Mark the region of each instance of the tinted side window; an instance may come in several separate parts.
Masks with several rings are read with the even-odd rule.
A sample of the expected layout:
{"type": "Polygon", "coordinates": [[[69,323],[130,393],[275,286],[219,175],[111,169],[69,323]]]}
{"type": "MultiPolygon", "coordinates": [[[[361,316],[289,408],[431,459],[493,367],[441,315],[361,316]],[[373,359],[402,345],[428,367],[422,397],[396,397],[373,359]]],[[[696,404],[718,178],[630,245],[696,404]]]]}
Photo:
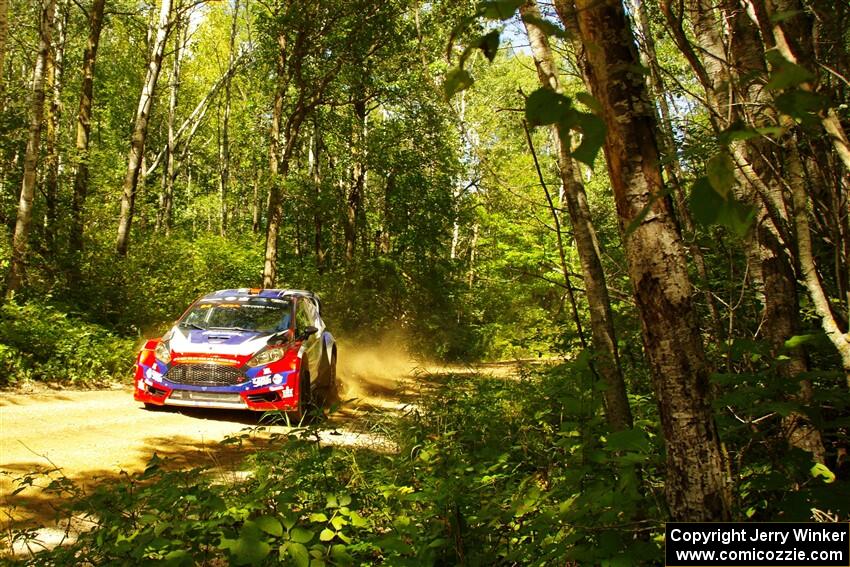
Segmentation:
{"type": "Polygon", "coordinates": [[[303,332],[306,327],[313,325],[313,319],[306,308],[309,304],[309,302],[305,300],[299,300],[296,313],[296,333],[299,334],[303,332]]]}

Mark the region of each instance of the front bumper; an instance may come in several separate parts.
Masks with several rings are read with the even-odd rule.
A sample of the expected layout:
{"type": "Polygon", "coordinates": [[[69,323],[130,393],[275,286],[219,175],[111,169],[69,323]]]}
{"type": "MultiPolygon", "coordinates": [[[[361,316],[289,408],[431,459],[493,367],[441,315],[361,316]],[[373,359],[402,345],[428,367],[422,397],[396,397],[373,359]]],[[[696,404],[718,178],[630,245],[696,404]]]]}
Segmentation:
{"type": "Polygon", "coordinates": [[[299,395],[295,371],[282,372],[283,378],[280,384],[255,385],[255,379],[238,384],[226,386],[202,386],[173,383],[168,380],[168,374],[162,374],[138,363],[134,383],[134,399],[146,404],[206,408],[251,410],[256,411],[297,411],[299,406],[299,395]]]}

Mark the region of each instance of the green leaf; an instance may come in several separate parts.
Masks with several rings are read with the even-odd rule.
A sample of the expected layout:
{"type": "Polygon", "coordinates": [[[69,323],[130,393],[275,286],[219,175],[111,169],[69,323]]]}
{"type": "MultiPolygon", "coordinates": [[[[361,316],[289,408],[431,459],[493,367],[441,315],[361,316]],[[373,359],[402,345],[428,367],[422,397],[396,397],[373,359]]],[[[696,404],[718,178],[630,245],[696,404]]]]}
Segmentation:
{"type": "Polygon", "coordinates": [[[728,196],[730,189],[735,185],[735,166],[730,156],[725,152],[721,152],[712,157],[708,162],[706,166],[706,171],[709,182],[718,194],[724,197],[728,196]]]}
{"type": "Polygon", "coordinates": [[[479,4],[478,11],[484,18],[496,20],[506,20],[512,17],[516,11],[522,4],[525,0],[491,0],[479,4]]]}
{"type": "Polygon", "coordinates": [[[444,93],[446,98],[449,99],[457,93],[470,87],[474,81],[470,74],[465,70],[461,68],[454,68],[447,75],[443,85],[444,93]]]}
{"type": "Polygon", "coordinates": [[[259,529],[271,535],[279,537],[283,535],[283,528],[279,520],[270,516],[262,516],[254,519],[254,522],[259,529]]]}
{"type": "Polygon", "coordinates": [[[526,119],[531,126],[537,126],[551,124],[564,120],[568,114],[572,109],[571,100],[565,96],[546,88],[538,88],[526,98],[525,113],[526,119]]]}
{"type": "Polygon", "coordinates": [[[771,64],[772,68],[771,78],[764,87],[769,90],[781,90],[796,86],[810,81],[814,78],[813,74],[805,68],[797,64],[786,60],[777,50],[771,50],[766,53],[766,57],[771,64]]]}
{"type": "Polygon", "coordinates": [[[164,560],[166,565],[191,565],[194,563],[191,555],[187,550],[174,550],[165,555],[164,560]]]}
{"type": "Polygon", "coordinates": [[[253,564],[258,563],[270,553],[271,549],[270,545],[266,542],[257,538],[255,534],[250,533],[240,533],[240,538],[233,540],[222,538],[219,548],[227,549],[234,558],[234,563],[238,565],[253,564]]]}
{"type": "Polygon", "coordinates": [[[331,545],[330,554],[333,559],[339,563],[344,564],[350,564],[354,561],[352,557],[348,554],[346,550],[346,546],[342,544],[337,544],[332,546],[331,545]]]}
{"type": "Polygon", "coordinates": [[[802,334],[793,336],[784,342],[784,347],[788,349],[792,349],[813,341],[817,339],[819,335],[813,334],[802,334]]]}
{"type": "Polygon", "coordinates": [[[824,465],[820,463],[816,463],[811,467],[810,471],[813,477],[816,478],[822,477],[826,483],[830,483],[834,482],[836,478],[834,473],[828,468],[824,465]]]}
{"type": "Polygon", "coordinates": [[[343,507],[348,506],[351,504],[352,500],[351,496],[346,493],[344,493],[339,495],[338,499],[339,505],[343,507]]]}
{"type": "Polygon", "coordinates": [[[334,538],[335,534],[335,532],[327,528],[323,529],[319,536],[320,540],[324,542],[330,541],[334,538]]]}
{"type": "Polygon", "coordinates": [[[491,62],[494,60],[497,54],[500,43],[500,30],[495,30],[478,38],[475,43],[475,46],[481,49],[486,58],[491,62]]]}
{"type": "Polygon", "coordinates": [[[305,544],[310,542],[313,538],[315,534],[312,531],[301,528],[293,528],[290,532],[290,540],[296,543],[305,544]]]}
{"type": "Polygon", "coordinates": [[[778,109],[784,114],[792,117],[805,124],[814,124],[819,120],[818,113],[827,107],[828,101],[824,96],[811,92],[794,89],[787,91],[776,97],[775,102],[778,109]]]}
{"type": "Polygon", "coordinates": [[[337,530],[341,530],[344,526],[348,524],[348,523],[345,519],[340,516],[335,516],[331,521],[332,526],[337,530]]]}
{"type": "Polygon", "coordinates": [[[716,192],[706,177],[700,177],[693,183],[689,201],[689,205],[693,218],[700,224],[704,226],[709,226],[713,224],[717,221],[720,209],[725,205],[723,197],[716,192]]]}
{"type": "Polygon", "coordinates": [[[316,522],[318,523],[325,522],[328,520],[327,516],[323,513],[314,513],[310,514],[309,519],[312,522],[316,522]]]}
{"type": "Polygon", "coordinates": [[[730,194],[719,211],[717,222],[727,228],[734,234],[740,237],[744,237],[752,225],[755,218],[755,207],[742,203],[736,199],[730,194]]]}
{"type": "Polygon", "coordinates": [[[295,515],[290,512],[284,512],[282,515],[282,522],[286,530],[291,530],[296,523],[297,519],[295,515]]]}
{"type": "Polygon", "coordinates": [[[570,38],[569,34],[562,28],[550,21],[530,14],[526,14],[521,16],[524,23],[537,27],[546,35],[552,37],[552,36],[567,40],[570,38]]]}
{"type": "Polygon", "coordinates": [[[618,431],[608,435],[606,441],[606,449],[613,451],[648,451],[650,445],[643,431],[636,429],[627,429],[629,430],[618,431]]]}
{"type": "Polygon", "coordinates": [[[604,144],[607,130],[604,121],[593,114],[587,113],[579,113],[578,124],[582,133],[582,139],[580,144],[572,153],[573,158],[592,167],[600,149],[604,144]]]}
{"type": "Polygon", "coordinates": [[[310,556],[307,549],[303,544],[295,542],[288,542],[285,548],[289,555],[293,560],[297,567],[309,567],[310,563],[310,556]]]}
{"type": "Polygon", "coordinates": [[[593,112],[597,114],[602,114],[602,107],[598,100],[587,92],[580,92],[575,95],[575,97],[577,100],[586,106],[593,112]]]}
{"type": "Polygon", "coordinates": [[[367,525],[367,521],[355,511],[352,511],[349,516],[353,527],[363,527],[367,525]]]}

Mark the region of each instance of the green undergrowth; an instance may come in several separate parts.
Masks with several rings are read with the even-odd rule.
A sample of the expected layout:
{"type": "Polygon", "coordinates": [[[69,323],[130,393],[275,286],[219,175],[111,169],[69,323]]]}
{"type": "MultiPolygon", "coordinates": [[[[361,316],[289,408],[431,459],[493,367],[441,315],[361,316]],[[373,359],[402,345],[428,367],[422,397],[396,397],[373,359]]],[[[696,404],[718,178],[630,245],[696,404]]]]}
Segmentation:
{"type": "Polygon", "coordinates": [[[114,380],[115,376],[131,376],[135,340],[116,335],[100,325],[82,320],[46,303],[32,301],[21,304],[8,300],[0,308],[0,387],[19,384],[28,380],[71,383],[81,385],[114,380]]]}
{"type": "MultiPolygon", "coordinates": [[[[48,489],[58,496],[72,494],[66,513],[97,518],[98,526],[71,545],[38,554],[21,562],[33,565],[137,565],[158,561],[168,565],[292,565],[301,567],[331,565],[653,565],[662,563],[664,457],[654,402],[647,396],[631,396],[636,428],[628,432],[610,433],[602,416],[600,396],[584,357],[566,364],[522,370],[517,377],[497,378],[476,374],[427,375],[419,379],[424,389],[419,399],[402,414],[374,414],[356,425],[386,438],[385,442],[352,447],[330,445],[317,434],[334,426],[318,417],[308,426],[273,436],[272,449],[253,452],[245,464],[248,474],[222,482],[222,476],[209,469],[178,470],[156,456],[145,470],[83,496],[67,479],[55,477],[48,489]]],[[[732,424],[720,420],[739,483],[737,518],[796,519],[800,500],[812,507],[822,487],[836,487],[808,471],[812,463],[793,457],[780,465],[756,442],[742,440],[732,424]]],[[[253,432],[248,430],[224,443],[249,445],[253,432]]],[[[30,474],[19,481],[24,485],[40,481],[30,474]]],[[[742,385],[739,396],[750,396],[750,385],[742,385]]],[[[14,536],[23,541],[33,534],[21,531],[14,536]]]]}
{"type": "MultiPolygon", "coordinates": [[[[68,514],[98,517],[98,526],[71,545],[38,554],[25,562],[34,565],[128,565],[160,560],[173,565],[325,565],[547,565],[571,560],[582,564],[654,563],[660,558],[657,462],[658,440],[642,420],[634,433],[609,435],[599,415],[598,394],[588,395],[586,365],[581,362],[506,379],[469,375],[434,375],[425,378],[434,388],[402,416],[373,417],[367,428],[385,433],[391,443],[361,448],[336,447],[319,441],[316,432],[329,425],[320,421],[278,437],[273,449],[254,453],[247,464],[251,473],[241,480],[222,483],[199,469],[176,471],[156,457],[145,471],[72,499],[68,514]],[[398,449],[385,454],[382,446],[398,449]]],[[[65,481],[56,481],[51,489],[65,494],[74,489],[65,481]]],[[[646,400],[634,399],[638,412],[652,412],[646,400]]],[[[247,432],[225,442],[249,442],[247,432]]]]}

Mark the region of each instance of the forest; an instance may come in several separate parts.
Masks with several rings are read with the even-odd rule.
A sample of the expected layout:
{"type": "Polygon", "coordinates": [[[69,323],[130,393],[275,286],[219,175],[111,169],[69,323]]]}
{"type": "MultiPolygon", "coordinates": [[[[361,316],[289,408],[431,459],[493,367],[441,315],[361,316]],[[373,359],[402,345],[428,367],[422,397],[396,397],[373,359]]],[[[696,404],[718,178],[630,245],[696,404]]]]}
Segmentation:
{"type": "MultiPolygon", "coordinates": [[[[96,525],[70,544],[7,561],[36,565],[106,564],[479,565],[663,565],[664,521],[849,521],[850,501],[850,3],[831,0],[0,0],[0,270],[5,282],[0,307],[0,390],[9,395],[36,381],[83,389],[131,379],[134,358],[145,338],[158,337],[198,296],[217,289],[248,287],[309,289],[322,295],[327,322],[348,348],[394,348],[443,366],[409,410],[361,424],[390,438],[397,450],[345,449],[318,441],[334,407],[246,459],[244,479],[222,485],[199,468],[182,468],[155,456],[144,470],[85,492],[51,470],[18,477],[21,488],[39,482],[74,514],[89,513],[96,525]],[[508,379],[476,370],[498,361],[519,361],[508,379]]],[[[2,537],[22,542],[33,534],[10,524],[2,537]]]]}

